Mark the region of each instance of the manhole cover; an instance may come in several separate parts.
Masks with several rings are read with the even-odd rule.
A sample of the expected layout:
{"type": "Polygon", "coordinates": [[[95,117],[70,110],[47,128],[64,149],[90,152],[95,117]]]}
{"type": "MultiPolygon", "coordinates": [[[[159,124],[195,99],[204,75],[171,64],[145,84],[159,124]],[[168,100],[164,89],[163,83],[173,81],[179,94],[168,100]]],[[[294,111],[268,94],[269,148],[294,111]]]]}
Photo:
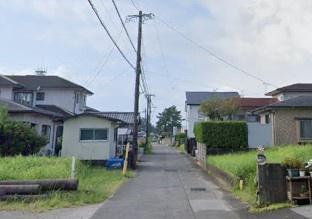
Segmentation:
{"type": "Polygon", "coordinates": [[[194,191],[206,191],[206,188],[200,187],[193,187],[189,190],[194,191]]]}

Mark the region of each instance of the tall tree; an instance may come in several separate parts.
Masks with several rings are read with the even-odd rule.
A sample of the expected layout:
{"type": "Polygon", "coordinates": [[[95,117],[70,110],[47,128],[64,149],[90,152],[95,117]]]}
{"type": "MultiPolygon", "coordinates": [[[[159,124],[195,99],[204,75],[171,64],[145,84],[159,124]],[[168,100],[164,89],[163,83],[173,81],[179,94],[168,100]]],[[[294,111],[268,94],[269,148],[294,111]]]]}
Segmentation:
{"type": "Polygon", "coordinates": [[[172,106],[168,108],[165,108],[163,112],[158,114],[157,118],[158,118],[157,124],[156,124],[158,132],[161,134],[165,134],[168,136],[172,136],[173,132],[173,127],[181,128],[182,126],[182,120],[181,111],[178,111],[175,105],[172,106]]]}
{"type": "Polygon", "coordinates": [[[217,97],[204,102],[200,105],[199,111],[201,112],[210,119],[213,120],[221,120],[225,119],[232,120],[234,115],[239,111],[239,98],[231,98],[223,100],[217,97]]]}

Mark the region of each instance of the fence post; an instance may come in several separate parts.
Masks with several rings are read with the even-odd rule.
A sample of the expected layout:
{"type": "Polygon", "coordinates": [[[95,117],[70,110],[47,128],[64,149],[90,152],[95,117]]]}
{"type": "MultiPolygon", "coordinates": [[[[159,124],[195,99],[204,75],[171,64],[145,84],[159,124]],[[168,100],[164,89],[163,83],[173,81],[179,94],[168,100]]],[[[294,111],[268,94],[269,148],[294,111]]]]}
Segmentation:
{"type": "Polygon", "coordinates": [[[71,171],[71,179],[74,179],[76,174],[75,175],[76,169],[75,171],[76,166],[75,168],[76,164],[76,160],[74,156],[72,156],[71,171]]]}

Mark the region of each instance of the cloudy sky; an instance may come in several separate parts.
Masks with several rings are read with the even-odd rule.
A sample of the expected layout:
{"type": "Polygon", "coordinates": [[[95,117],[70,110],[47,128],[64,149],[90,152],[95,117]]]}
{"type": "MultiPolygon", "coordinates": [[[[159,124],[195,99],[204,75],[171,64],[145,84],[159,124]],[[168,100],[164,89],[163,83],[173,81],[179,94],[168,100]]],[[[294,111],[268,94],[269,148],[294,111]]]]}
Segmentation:
{"type": "MultiPolygon", "coordinates": [[[[151,12],[156,15],[154,19],[146,22],[143,27],[143,57],[146,76],[150,93],[155,94],[154,103],[154,115],[171,105],[175,105],[184,112],[185,91],[238,91],[245,96],[262,96],[266,92],[280,86],[298,82],[312,82],[312,55],[312,0],[237,0],[233,1],[223,0],[168,0],[164,1],[146,0],[132,0],[137,7],[147,13],[151,12]],[[166,22],[200,45],[238,67],[272,85],[266,85],[254,78],[240,72],[221,62],[202,49],[181,37],[178,33],[167,27],[162,21],[166,22]]],[[[46,68],[49,74],[59,75],[87,87],[96,94],[88,98],[88,105],[106,111],[133,111],[134,72],[114,49],[110,56],[113,45],[99,24],[89,5],[87,0],[0,0],[0,24],[1,28],[0,41],[0,74],[32,74],[36,68],[46,68]]],[[[120,46],[132,63],[135,63],[135,54],[126,38],[112,4],[111,0],[92,0],[103,20],[120,46]]],[[[138,12],[130,0],[116,0],[123,17],[138,12]]],[[[125,24],[136,43],[137,22],[130,22],[125,24]]],[[[145,101],[141,94],[141,111],[144,111],[145,101]]]]}

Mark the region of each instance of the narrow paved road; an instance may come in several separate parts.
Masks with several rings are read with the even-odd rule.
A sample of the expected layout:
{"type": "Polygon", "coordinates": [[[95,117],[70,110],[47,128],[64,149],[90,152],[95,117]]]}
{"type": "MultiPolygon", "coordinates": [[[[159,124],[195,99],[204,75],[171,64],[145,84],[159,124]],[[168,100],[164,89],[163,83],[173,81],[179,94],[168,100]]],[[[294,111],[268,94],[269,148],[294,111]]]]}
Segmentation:
{"type": "Polygon", "coordinates": [[[287,209],[272,213],[265,214],[260,216],[252,215],[248,214],[245,206],[232,198],[228,193],[223,191],[211,181],[207,175],[198,168],[184,155],[180,154],[172,148],[165,146],[158,145],[153,147],[153,155],[145,156],[139,166],[136,177],[130,180],[111,198],[105,202],[101,208],[100,207],[91,219],[175,219],[199,219],[203,218],[220,219],[253,218],[304,218],[287,209]]]}

